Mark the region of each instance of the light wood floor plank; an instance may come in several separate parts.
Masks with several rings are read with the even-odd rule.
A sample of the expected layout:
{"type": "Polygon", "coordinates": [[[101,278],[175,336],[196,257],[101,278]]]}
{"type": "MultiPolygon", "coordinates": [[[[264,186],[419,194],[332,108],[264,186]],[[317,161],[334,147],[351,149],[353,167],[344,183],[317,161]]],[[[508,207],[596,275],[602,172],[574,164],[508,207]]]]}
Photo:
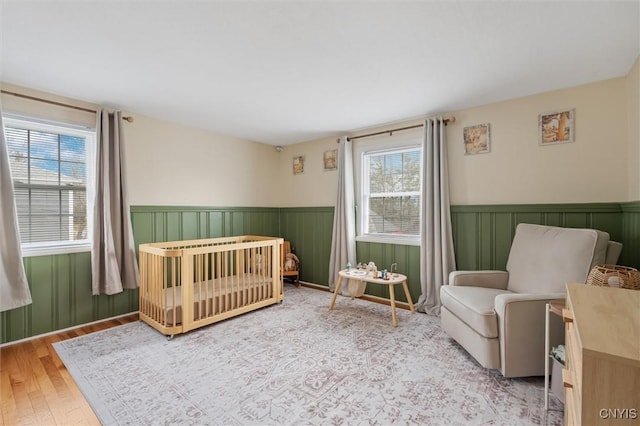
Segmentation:
{"type": "Polygon", "coordinates": [[[3,370],[0,376],[1,383],[0,404],[0,418],[3,424],[17,424],[17,408],[13,394],[13,389],[12,389],[8,371],[3,370]]]}
{"type": "Polygon", "coordinates": [[[0,349],[0,425],[84,425],[100,425],[95,414],[75,383],[53,347],[53,343],[117,326],[138,320],[138,314],[128,316],[102,322],[4,347],[0,349]]]}
{"type": "Polygon", "coordinates": [[[45,425],[50,424],[55,424],[54,419],[50,411],[50,408],[42,391],[38,390],[29,393],[29,397],[34,411],[34,419],[37,424],[45,425]]]}

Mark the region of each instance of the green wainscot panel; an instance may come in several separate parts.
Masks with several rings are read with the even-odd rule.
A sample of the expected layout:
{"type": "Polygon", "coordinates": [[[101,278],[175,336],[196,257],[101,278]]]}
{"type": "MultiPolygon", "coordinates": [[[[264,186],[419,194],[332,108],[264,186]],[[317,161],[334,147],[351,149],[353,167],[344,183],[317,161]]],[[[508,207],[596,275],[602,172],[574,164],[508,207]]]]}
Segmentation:
{"type": "Polygon", "coordinates": [[[25,257],[24,262],[33,303],[27,306],[0,313],[0,343],[6,343],[115,316],[138,311],[138,290],[132,291],[127,290],[120,294],[112,296],[93,296],[91,285],[91,257],[89,251],[80,253],[25,257]]]}
{"type": "MultiPolygon", "coordinates": [[[[376,243],[359,241],[356,245],[356,249],[359,262],[366,263],[373,261],[376,265],[378,269],[387,269],[389,272],[393,263],[397,264],[396,272],[406,275],[410,294],[414,303],[417,301],[421,293],[420,278],[420,247],[411,245],[376,243]]],[[[389,298],[388,287],[372,284],[368,284],[365,293],[374,296],[389,298]]],[[[399,290],[395,292],[397,300],[407,302],[403,291],[399,290]]]]}
{"type": "Polygon", "coordinates": [[[328,286],[329,282],[328,274],[333,224],[333,207],[310,207],[308,208],[280,208],[280,236],[291,242],[293,250],[300,260],[300,280],[328,286]]]}
{"type": "Polygon", "coordinates": [[[625,265],[636,268],[640,270],[640,201],[630,203],[625,203],[621,205],[622,209],[622,235],[620,240],[623,244],[623,249],[619,263],[625,265]]]}
{"type": "Polygon", "coordinates": [[[462,270],[496,269],[504,270],[517,224],[528,223],[567,227],[593,228],[608,232],[612,240],[619,241],[624,239],[622,206],[617,203],[592,203],[590,204],[563,204],[455,206],[451,206],[453,236],[456,255],[457,269],[462,270]]]}
{"type": "MultiPolygon", "coordinates": [[[[88,251],[84,253],[79,253],[74,255],[75,261],[74,276],[74,280],[72,284],[72,304],[73,308],[72,313],[74,324],[83,324],[97,320],[94,310],[95,297],[92,293],[91,262],[91,255],[88,251]]],[[[136,310],[132,308],[131,311],[136,310]]]]}
{"type": "Polygon", "coordinates": [[[249,207],[245,208],[223,207],[157,206],[131,206],[132,225],[136,244],[151,242],[177,241],[193,239],[223,237],[239,235],[256,235],[279,236],[279,209],[275,208],[249,207]]]}

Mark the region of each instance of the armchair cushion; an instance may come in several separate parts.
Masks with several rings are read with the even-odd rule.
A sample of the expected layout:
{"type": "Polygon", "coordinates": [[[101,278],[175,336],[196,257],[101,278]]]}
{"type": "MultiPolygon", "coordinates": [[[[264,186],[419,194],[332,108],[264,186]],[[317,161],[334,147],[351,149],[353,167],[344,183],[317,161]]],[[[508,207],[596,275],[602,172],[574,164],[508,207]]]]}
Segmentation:
{"type": "Polygon", "coordinates": [[[609,242],[605,259],[605,264],[612,265],[616,264],[621,253],[623,245],[621,243],[613,241],[609,241],[609,242]]]}
{"type": "Polygon", "coordinates": [[[443,305],[453,314],[482,336],[489,338],[498,338],[498,321],[496,313],[494,309],[494,301],[496,296],[511,293],[505,290],[490,288],[467,286],[449,286],[441,286],[441,300],[443,305]]]}
{"type": "Polygon", "coordinates": [[[507,269],[509,273],[508,290],[519,293],[543,293],[564,292],[566,282],[577,282],[584,283],[593,265],[604,262],[609,239],[609,234],[591,229],[563,228],[521,223],[517,227],[507,263],[507,269]]]}

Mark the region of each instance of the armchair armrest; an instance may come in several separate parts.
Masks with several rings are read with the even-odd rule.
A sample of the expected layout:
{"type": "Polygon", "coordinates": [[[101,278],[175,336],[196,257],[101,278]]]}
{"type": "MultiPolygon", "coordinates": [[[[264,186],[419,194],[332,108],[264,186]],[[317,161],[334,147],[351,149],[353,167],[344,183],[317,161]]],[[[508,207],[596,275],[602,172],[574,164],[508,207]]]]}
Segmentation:
{"type": "Polygon", "coordinates": [[[497,295],[494,304],[495,304],[494,308],[499,316],[507,311],[509,303],[519,303],[540,304],[543,306],[551,300],[558,299],[562,299],[566,298],[566,294],[563,292],[555,293],[510,293],[497,295]]]}
{"type": "Polygon", "coordinates": [[[470,286],[492,288],[505,290],[507,287],[509,273],[505,271],[493,270],[486,270],[482,271],[454,271],[449,274],[449,285],[460,286],[470,286]]]}
{"type": "MultiPolygon", "coordinates": [[[[499,294],[495,297],[494,308],[498,317],[500,347],[502,363],[502,372],[505,377],[537,376],[544,374],[544,364],[549,358],[544,355],[545,339],[545,306],[550,300],[566,298],[565,293],[546,293],[540,294],[518,293],[499,294]]],[[[558,316],[552,315],[549,332],[551,345],[555,346],[563,341],[564,331],[562,321],[558,316]]]]}

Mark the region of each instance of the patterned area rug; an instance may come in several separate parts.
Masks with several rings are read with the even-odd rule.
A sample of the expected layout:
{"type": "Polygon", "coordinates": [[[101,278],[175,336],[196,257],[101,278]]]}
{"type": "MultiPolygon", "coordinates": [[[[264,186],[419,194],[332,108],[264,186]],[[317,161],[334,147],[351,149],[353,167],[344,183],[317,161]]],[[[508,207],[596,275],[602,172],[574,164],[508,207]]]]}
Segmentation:
{"type": "Polygon", "coordinates": [[[490,424],[513,425],[562,423],[561,404],[552,397],[552,410],[545,415],[542,378],[505,379],[496,372],[483,369],[440,329],[439,318],[398,310],[399,327],[391,328],[390,307],[376,303],[340,297],[333,312],[327,311],[332,294],[311,289],[286,286],[284,302],[176,337],[170,341],[143,322],[136,322],[58,343],[54,347],[103,424],[110,425],[191,424],[198,425],[337,424],[490,424]]]}

